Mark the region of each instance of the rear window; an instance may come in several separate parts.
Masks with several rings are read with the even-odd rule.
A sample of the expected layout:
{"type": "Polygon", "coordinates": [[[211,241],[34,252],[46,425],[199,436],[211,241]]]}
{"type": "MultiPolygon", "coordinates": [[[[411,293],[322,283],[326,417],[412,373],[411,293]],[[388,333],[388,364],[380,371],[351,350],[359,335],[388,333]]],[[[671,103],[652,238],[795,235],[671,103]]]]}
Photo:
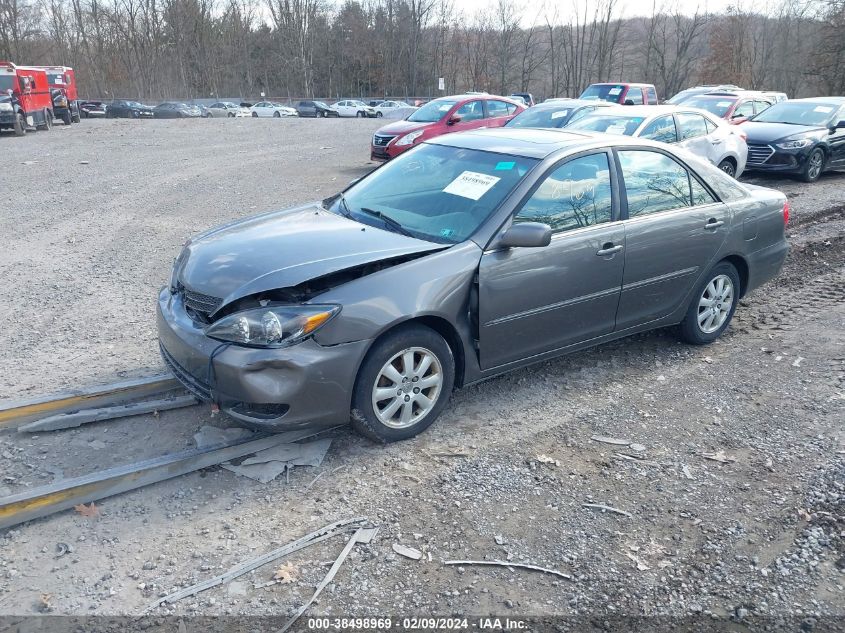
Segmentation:
{"type": "Polygon", "coordinates": [[[643,116],[605,115],[595,114],[583,118],[567,127],[572,129],[630,136],[635,132],[644,120],[643,116]]]}
{"type": "Polygon", "coordinates": [[[569,120],[574,112],[575,108],[571,107],[545,108],[539,109],[536,105],[535,107],[524,111],[507,123],[505,127],[518,128],[554,128],[563,127],[569,120]]]}
{"type": "Polygon", "coordinates": [[[707,111],[721,118],[725,116],[728,111],[738,99],[729,97],[697,96],[685,98],[683,102],[685,106],[699,108],[707,111]]]}
{"type": "Polygon", "coordinates": [[[598,100],[612,102],[617,102],[625,89],[625,84],[592,84],[580,95],[579,99],[598,100]]]}

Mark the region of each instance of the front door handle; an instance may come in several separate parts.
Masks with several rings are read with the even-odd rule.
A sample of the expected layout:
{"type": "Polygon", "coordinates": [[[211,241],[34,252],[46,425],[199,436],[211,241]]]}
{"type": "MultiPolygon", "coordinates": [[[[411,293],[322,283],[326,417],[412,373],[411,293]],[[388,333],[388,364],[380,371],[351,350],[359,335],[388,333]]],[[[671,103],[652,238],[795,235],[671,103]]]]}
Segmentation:
{"type": "Polygon", "coordinates": [[[715,218],[710,218],[704,228],[708,230],[714,230],[722,226],[723,226],[724,222],[720,220],[716,220],[715,218]]]}
{"type": "Polygon", "coordinates": [[[605,256],[612,255],[619,252],[623,249],[623,245],[612,245],[612,243],[605,243],[602,249],[598,250],[596,253],[597,256],[605,256]]]}

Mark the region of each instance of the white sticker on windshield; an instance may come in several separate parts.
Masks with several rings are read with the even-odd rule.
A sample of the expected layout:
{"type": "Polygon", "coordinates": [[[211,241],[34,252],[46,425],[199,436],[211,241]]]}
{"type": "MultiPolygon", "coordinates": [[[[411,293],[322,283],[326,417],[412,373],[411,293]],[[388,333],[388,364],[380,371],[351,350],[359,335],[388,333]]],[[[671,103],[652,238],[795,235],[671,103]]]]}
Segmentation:
{"type": "Polygon", "coordinates": [[[732,102],[724,101],[720,101],[722,102],[717,102],[717,107],[730,107],[732,102]]]}
{"type": "Polygon", "coordinates": [[[608,91],[608,94],[613,96],[618,95],[621,93],[622,89],[621,87],[614,87],[608,91]]]}
{"type": "Polygon", "coordinates": [[[501,179],[500,178],[481,173],[469,171],[465,171],[443,189],[443,192],[474,200],[478,200],[501,179]]]}
{"type": "Polygon", "coordinates": [[[626,126],[625,124],[615,124],[608,127],[605,131],[605,133],[610,134],[623,135],[625,134],[626,126]]]}
{"type": "Polygon", "coordinates": [[[570,110],[566,109],[565,110],[561,110],[553,112],[550,117],[552,120],[565,117],[569,112],[569,111],[570,110]]]}
{"type": "Polygon", "coordinates": [[[821,106],[816,106],[814,109],[815,112],[824,113],[829,113],[833,111],[833,107],[821,106]]]}

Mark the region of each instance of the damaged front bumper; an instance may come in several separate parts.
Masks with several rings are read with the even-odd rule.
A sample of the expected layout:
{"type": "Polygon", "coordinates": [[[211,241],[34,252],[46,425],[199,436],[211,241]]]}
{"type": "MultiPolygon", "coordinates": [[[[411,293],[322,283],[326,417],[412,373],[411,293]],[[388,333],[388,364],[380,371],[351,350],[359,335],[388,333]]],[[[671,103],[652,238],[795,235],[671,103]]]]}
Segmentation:
{"type": "Polygon", "coordinates": [[[304,427],[321,426],[328,427],[349,421],[352,393],[358,368],[368,346],[368,340],[325,347],[310,339],[290,347],[279,349],[250,348],[236,345],[226,345],[205,335],[201,326],[192,321],[186,312],[180,296],[163,287],[158,297],[157,320],[160,349],[164,361],[186,389],[205,402],[218,402],[222,410],[233,417],[252,426],[272,431],[284,431],[304,427]],[[211,371],[210,357],[216,350],[211,371]]]}

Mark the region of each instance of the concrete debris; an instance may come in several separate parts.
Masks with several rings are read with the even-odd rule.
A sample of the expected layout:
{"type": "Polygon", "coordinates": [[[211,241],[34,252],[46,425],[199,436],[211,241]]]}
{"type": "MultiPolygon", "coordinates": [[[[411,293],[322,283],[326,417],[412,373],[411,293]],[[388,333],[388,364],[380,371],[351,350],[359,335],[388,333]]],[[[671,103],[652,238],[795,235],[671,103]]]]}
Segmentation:
{"type": "Polygon", "coordinates": [[[422,554],[419,550],[412,548],[396,543],[395,542],[392,546],[393,551],[402,556],[414,560],[419,560],[422,558],[422,554]]]}

